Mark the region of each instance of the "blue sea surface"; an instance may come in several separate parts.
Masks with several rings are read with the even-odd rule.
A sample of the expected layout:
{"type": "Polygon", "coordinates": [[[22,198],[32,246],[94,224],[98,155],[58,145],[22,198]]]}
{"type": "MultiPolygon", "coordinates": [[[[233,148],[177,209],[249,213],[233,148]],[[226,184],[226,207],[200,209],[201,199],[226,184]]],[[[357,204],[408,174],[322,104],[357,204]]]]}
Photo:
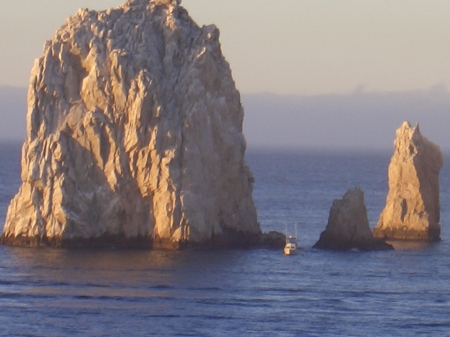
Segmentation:
{"type": "MultiPolygon", "coordinates": [[[[387,189],[387,168],[391,153],[346,153],[336,154],[324,152],[254,151],[247,152],[247,161],[255,176],[254,196],[262,229],[285,231],[286,223],[292,231],[296,222],[301,246],[299,255],[286,257],[278,250],[186,251],[96,250],[31,249],[0,246],[0,336],[306,336],[450,336],[450,246],[449,242],[450,202],[450,169],[445,166],[441,172],[441,204],[442,242],[435,244],[398,246],[396,251],[374,252],[331,252],[311,249],[326,225],[332,200],[342,196],[349,187],[359,186],[364,190],[370,223],[374,226],[384,205],[387,189]]],[[[4,220],[9,202],[20,186],[20,144],[0,144],[0,214],[4,220]]]]}

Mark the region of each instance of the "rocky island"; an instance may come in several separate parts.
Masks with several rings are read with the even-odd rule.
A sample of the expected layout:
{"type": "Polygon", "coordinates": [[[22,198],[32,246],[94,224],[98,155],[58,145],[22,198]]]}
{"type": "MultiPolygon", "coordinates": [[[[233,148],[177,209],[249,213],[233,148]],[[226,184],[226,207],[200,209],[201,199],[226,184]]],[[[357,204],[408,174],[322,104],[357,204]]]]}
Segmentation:
{"type": "Polygon", "coordinates": [[[397,240],[437,241],[440,237],[440,208],[439,173],[443,163],[443,158],[440,148],[422,135],[418,125],[412,127],[409,122],[404,122],[401,127],[397,130],[394,144],[395,150],[390,163],[388,172],[389,190],[386,200],[386,205],[373,232],[375,237],[397,240]]]}
{"type": "Polygon", "coordinates": [[[36,61],[31,76],[28,96],[27,135],[22,151],[22,186],[10,204],[1,243],[13,245],[69,247],[106,246],[162,248],[178,248],[191,245],[210,247],[248,246],[260,242],[261,233],[252,196],[253,177],[244,159],[246,144],[242,131],[243,109],[229,66],[221,52],[218,29],[214,25],[198,27],[178,1],[146,0],[129,0],[118,8],[102,11],[81,10],[67,21],[45,45],[43,56],[36,61]]]}
{"type": "Polygon", "coordinates": [[[314,248],[332,250],[345,250],[356,249],[365,251],[378,250],[388,250],[394,248],[383,240],[374,238],[370,228],[364,198],[364,192],[359,188],[356,188],[347,190],[342,199],[335,199],[332,204],[326,229],[321,233],[320,238],[314,246],[314,248]]]}

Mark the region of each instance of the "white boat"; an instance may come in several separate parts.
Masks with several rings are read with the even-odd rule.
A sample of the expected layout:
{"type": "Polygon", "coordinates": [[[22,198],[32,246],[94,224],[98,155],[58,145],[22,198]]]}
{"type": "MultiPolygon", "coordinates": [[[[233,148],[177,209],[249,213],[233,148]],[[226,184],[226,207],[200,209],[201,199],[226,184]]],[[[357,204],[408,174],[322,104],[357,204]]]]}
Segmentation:
{"type": "Polygon", "coordinates": [[[297,238],[297,226],[295,223],[295,236],[289,235],[288,236],[287,229],[287,224],[286,227],[286,244],[284,248],[284,254],[287,255],[294,255],[298,253],[297,238]]]}

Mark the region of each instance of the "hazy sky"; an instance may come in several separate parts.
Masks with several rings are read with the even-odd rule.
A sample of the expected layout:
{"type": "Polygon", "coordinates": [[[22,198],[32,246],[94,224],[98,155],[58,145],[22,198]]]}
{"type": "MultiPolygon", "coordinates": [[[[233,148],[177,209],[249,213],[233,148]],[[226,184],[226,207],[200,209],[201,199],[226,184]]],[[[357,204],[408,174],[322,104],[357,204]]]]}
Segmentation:
{"type": "MultiPolygon", "coordinates": [[[[307,95],[314,94],[347,93],[360,89],[368,91],[399,91],[430,88],[434,85],[450,85],[450,0],[308,0],[184,0],[182,3],[199,25],[214,23],[220,28],[223,51],[232,68],[238,88],[244,93],[270,92],[280,94],[294,94],[307,95]]],[[[79,8],[104,9],[122,4],[124,0],[16,0],[3,2],[0,14],[0,49],[2,53],[0,65],[0,85],[27,86],[33,60],[41,55],[44,42],[49,39],[60,25],[79,8]]]]}
{"type": "MultiPolygon", "coordinates": [[[[404,119],[421,123],[423,133],[446,149],[450,149],[447,127],[450,123],[450,37],[450,0],[191,0],[183,0],[182,4],[199,25],[215,23],[220,28],[223,53],[230,63],[237,86],[241,92],[246,113],[244,128],[249,147],[392,148],[395,131],[404,119]]],[[[34,59],[41,56],[43,45],[64,22],[67,17],[76,13],[78,8],[105,9],[122,4],[126,0],[3,0],[0,15],[0,119],[0,139],[18,138],[23,139],[25,127],[26,100],[25,91],[34,59]],[[2,85],[21,87],[19,91],[2,85]]]]}

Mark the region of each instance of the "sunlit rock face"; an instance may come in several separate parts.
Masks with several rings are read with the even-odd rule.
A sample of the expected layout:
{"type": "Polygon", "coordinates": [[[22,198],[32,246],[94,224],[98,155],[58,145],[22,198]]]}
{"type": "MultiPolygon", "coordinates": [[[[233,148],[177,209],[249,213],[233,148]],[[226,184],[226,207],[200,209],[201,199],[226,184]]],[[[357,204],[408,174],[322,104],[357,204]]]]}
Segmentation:
{"type": "Polygon", "coordinates": [[[314,248],[333,250],[348,250],[352,249],[367,250],[379,250],[392,249],[392,246],[386,244],[383,240],[375,239],[370,228],[364,198],[364,192],[358,188],[353,189],[349,189],[344,195],[342,199],[337,199],[333,201],[330,211],[328,223],[325,231],[321,233],[319,241],[314,246],[314,248]]]}
{"type": "Polygon", "coordinates": [[[43,56],[37,60],[32,71],[28,97],[27,134],[22,153],[22,186],[10,204],[2,238],[3,243],[21,245],[84,246],[119,245],[175,248],[188,244],[224,245],[246,244],[261,234],[252,197],[253,178],[244,160],[246,144],[242,133],[243,109],[228,64],[221,53],[218,29],[214,26],[198,27],[178,1],[130,0],[121,7],[101,12],[81,10],[67,21],[45,45],[43,56]]]}
{"type": "Polygon", "coordinates": [[[439,173],[443,163],[443,157],[439,147],[425,138],[420,132],[419,126],[413,127],[405,121],[396,133],[395,150],[390,163],[388,172],[389,182],[389,191],[386,201],[386,206],[381,214],[379,221],[374,231],[374,236],[402,240],[421,240],[432,241],[439,240],[440,234],[440,224],[439,173]]]}

